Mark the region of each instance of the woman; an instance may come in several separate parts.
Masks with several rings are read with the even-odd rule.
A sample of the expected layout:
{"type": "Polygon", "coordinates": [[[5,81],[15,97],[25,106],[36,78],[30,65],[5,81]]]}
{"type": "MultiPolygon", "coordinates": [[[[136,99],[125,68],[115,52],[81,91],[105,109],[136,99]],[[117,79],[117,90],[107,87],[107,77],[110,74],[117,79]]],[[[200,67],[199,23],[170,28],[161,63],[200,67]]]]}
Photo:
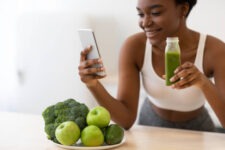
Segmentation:
{"type": "Polygon", "coordinates": [[[141,110],[139,123],[143,125],[147,125],[187,129],[209,131],[214,131],[214,126],[204,106],[205,99],[207,100],[219,119],[223,127],[225,127],[225,60],[225,45],[222,41],[211,36],[201,34],[188,28],[186,24],[186,20],[192,8],[195,4],[197,0],[138,0],[137,5],[137,9],[139,17],[139,25],[143,30],[143,32],[130,36],[125,42],[120,51],[119,68],[119,81],[117,98],[112,97],[101,84],[98,80],[103,77],[93,75],[97,72],[104,70],[104,67],[96,68],[90,67],[94,64],[102,64],[101,60],[97,59],[93,60],[87,60],[86,55],[90,52],[91,47],[84,49],[81,53],[81,59],[79,67],[79,74],[82,81],[84,82],[100,104],[109,110],[114,121],[128,130],[133,124],[136,118],[137,113],[140,85],[140,72],[142,78],[144,87],[148,95],[148,99],[144,103],[141,110]],[[165,86],[164,74],[165,68],[164,55],[167,37],[175,37],[179,37],[179,43],[181,50],[181,65],[175,71],[175,75],[170,79],[172,82],[178,79],[182,79],[170,86],[165,86]],[[215,84],[210,81],[214,76],[215,84]]]}

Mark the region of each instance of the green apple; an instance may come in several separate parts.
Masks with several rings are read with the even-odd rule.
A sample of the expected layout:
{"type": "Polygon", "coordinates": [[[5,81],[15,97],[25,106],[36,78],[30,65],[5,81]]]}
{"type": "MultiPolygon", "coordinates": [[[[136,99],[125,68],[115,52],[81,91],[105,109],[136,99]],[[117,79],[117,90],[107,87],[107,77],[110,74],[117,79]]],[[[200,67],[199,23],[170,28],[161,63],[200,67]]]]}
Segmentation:
{"type": "Polygon", "coordinates": [[[67,121],[62,123],[56,128],[55,133],[56,139],[63,145],[70,145],[75,144],[80,137],[80,129],[78,125],[76,123],[72,121],[67,121]]]}
{"type": "Polygon", "coordinates": [[[84,146],[99,146],[103,144],[104,142],[104,136],[100,128],[94,125],[90,125],[88,126],[87,126],[82,130],[81,135],[81,142],[82,142],[84,146]]]}
{"type": "Polygon", "coordinates": [[[87,118],[86,118],[88,126],[89,125],[94,125],[100,127],[98,128],[102,128],[108,126],[110,122],[110,115],[109,111],[105,108],[101,106],[97,106],[95,107],[89,111],[88,115],[87,113],[87,118]]]}

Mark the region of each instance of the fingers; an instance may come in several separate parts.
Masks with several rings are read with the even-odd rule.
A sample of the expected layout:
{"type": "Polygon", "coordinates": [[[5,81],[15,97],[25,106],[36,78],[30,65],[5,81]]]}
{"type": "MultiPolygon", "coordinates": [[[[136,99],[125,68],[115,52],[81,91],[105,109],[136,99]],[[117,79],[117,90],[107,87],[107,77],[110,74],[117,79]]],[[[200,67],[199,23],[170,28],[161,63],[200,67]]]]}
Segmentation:
{"type": "Polygon", "coordinates": [[[186,88],[192,86],[196,78],[193,76],[190,75],[184,78],[182,78],[177,82],[172,85],[172,88],[181,89],[186,88]]]}
{"type": "Polygon", "coordinates": [[[96,79],[100,79],[105,77],[107,75],[101,76],[97,74],[100,72],[105,72],[105,68],[103,66],[102,60],[100,59],[87,59],[87,55],[88,55],[92,48],[92,46],[89,46],[83,50],[80,54],[80,63],[78,67],[79,74],[81,81],[89,85],[91,83],[96,83],[96,79]]]}
{"type": "Polygon", "coordinates": [[[101,59],[89,59],[91,60],[87,60],[81,61],[78,68],[79,70],[82,69],[88,68],[92,66],[100,66],[98,67],[103,66],[102,61],[101,59]]]}
{"type": "Polygon", "coordinates": [[[91,45],[89,46],[82,51],[81,50],[80,57],[80,62],[85,61],[89,52],[91,51],[92,47],[91,45]]]}
{"type": "Polygon", "coordinates": [[[178,81],[172,85],[172,88],[180,89],[184,88],[189,87],[195,84],[199,77],[201,73],[200,72],[192,63],[188,62],[185,63],[177,68],[174,73],[176,74],[169,80],[172,82],[178,81]]]}
{"type": "Polygon", "coordinates": [[[79,65],[79,75],[82,76],[91,75],[95,74],[99,72],[105,71],[105,68],[101,66],[102,67],[95,67],[81,68],[79,65]]]}
{"type": "Polygon", "coordinates": [[[105,67],[104,69],[102,61],[101,59],[93,59],[91,60],[87,60],[80,62],[80,65],[78,66],[79,74],[80,76],[91,75],[95,74],[99,72],[105,71],[105,67]]]}
{"type": "Polygon", "coordinates": [[[193,63],[189,62],[185,62],[184,64],[178,67],[177,68],[174,72],[175,74],[184,69],[188,69],[193,67],[195,65],[193,63]]]}
{"type": "Polygon", "coordinates": [[[90,84],[97,80],[98,79],[104,78],[106,75],[103,76],[97,75],[99,72],[105,72],[105,68],[103,67],[102,60],[100,59],[93,59],[91,60],[87,60],[81,61],[79,66],[78,67],[79,74],[81,81],[89,85],[90,84]]]}
{"type": "Polygon", "coordinates": [[[86,75],[84,76],[80,76],[81,81],[85,83],[89,82],[87,81],[92,81],[98,79],[104,78],[106,76],[92,75],[86,75]]]}
{"type": "Polygon", "coordinates": [[[80,66],[78,67],[79,69],[79,74],[81,81],[87,84],[87,85],[91,85],[91,84],[96,82],[97,79],[100,79],[105,77],[107,75],[105,74],[104,76],[100,75],[97,74],[100,72],[105,72],[105,71],[104,67],[94,67],[84,68],[80,66]]]}
{"type": "Polygon", "coordinates": [[[172,82],[174,82],[181,79],[186,79],[189,75],[194,73],[195,72],[195,68],[194,67],[188,68],[182,68],[182,70],[180,66],[179,71],[174,71],[176,72],[174,76],[169,80],[172,82]]]}
{"type": "Polygon", "coordinates": [[[80,57],[80,63],[78,67],[78,69],[80,73],[79,73],[80,75],[87,74],[91,74],[97,71],[105,70],[104,69],[102,64],[102,60],[100,59],[93,59],[87,60],[87,56],[90,51],[91,51],[92,47],[91,45],[89,46],[82,51],[81,50],[80,57]],[[93,68],[93,66],[95,67],[99,67],[97,68],[93,68]]]}

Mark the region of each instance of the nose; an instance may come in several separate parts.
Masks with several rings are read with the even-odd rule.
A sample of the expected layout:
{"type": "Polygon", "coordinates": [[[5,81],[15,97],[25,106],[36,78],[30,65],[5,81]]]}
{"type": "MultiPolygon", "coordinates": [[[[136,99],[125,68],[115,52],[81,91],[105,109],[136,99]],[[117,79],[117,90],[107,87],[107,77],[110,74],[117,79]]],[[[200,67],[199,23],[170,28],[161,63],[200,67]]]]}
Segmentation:
{"type": "Polygon", "coordinates": [[[143,19],[142,21],[142,25],[143,27],[150,26],[152,23],[152,18],[151,17],[146,15],[143,19]]]}

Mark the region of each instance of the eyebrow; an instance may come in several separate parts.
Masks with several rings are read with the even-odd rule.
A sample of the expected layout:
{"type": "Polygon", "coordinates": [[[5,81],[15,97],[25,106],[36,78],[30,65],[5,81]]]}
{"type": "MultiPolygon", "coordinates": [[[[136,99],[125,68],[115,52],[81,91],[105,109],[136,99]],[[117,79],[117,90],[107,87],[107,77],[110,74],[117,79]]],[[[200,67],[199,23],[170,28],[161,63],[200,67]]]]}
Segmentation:
{"type": "MultiPolygon", "coordinates": [[[[163,7],[163,6],[159,4],[154,4],[156,5],[152,5],[147,8],[150,9],[151,9],[163,7]]],[[[142,10],[140,8],[136,7],[137,10],[142,10]]]]}

